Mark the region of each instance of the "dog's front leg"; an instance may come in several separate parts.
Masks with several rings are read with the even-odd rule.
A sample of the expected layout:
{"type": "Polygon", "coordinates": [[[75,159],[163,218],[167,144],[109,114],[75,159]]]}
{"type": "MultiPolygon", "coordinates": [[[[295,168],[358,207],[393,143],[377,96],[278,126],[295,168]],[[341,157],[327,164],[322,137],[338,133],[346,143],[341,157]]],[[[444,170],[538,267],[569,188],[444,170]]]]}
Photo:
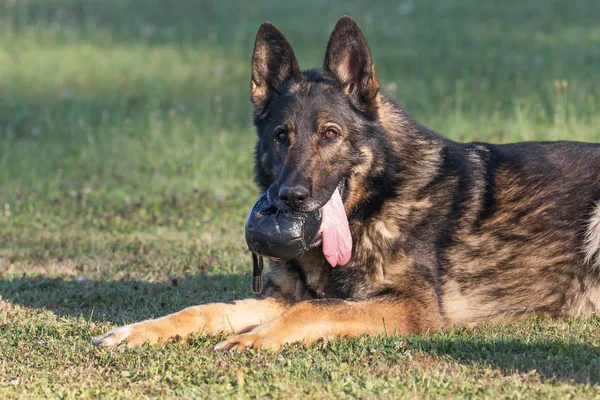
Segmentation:
{"type": "Polygon", "coordinates": [[[443,325],[438,306],[434,299],[413,298],[387,296],[361,301],[348,301],[333,299],[311,300],[298,303],[279,317],[246,333],[235,335],[214,346],[216,350],[242,349],[249,347],[259,350],[263,348],[277,350],[285,343],[298,342],[309,344],[321,339],[333,339],[339,337],[355,337],[366,334],[414,333],[439,330],[443,325]]]}
{"type": "Polygon", "coordinates": [[[100,346],[113,346],[124,342],[130,347],[135,347],[146,343],[155,344],[162,343],[172,340],[183,340],[195,333],[203,332],[213,334],[224,332],[232,333],[247,331],[282,314],[289,306],[285,301],[272,297],[267,297],[262,299],[249,299],[226,303],[215,303],[190,307],[176,313],[162,317],[116,328],[102,335],[92,339],[93,343],[100,346]]]}

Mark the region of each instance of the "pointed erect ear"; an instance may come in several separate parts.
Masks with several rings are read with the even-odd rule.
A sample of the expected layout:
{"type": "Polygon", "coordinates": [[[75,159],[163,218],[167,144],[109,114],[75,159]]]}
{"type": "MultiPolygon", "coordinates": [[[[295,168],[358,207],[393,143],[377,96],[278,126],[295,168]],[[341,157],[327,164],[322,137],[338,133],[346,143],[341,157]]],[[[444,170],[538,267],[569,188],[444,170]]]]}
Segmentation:
{"type": "Polygon", "coordinates": [[[287,82],[292,78],[300,76],[300,70],[294,53],[289,43],[280,31],[272,23],[266,22],[260,26],[257,34],[252,59],[251,99],[255,106],[256,111],[260,112],[272,95],[281,91],[287,82]]]}
{"type": "Polygon", "coordinates": [[[328,45],[324,62],[324,71],[334,76],[340,83],[345,93],[363,105],[372,104],[379,89],[379,84],[374,64],[372,62],[371,54],[364,36],[362,32],[354,20],[348,16],[343,16],[338,21],[331,35],[328,45]]]}

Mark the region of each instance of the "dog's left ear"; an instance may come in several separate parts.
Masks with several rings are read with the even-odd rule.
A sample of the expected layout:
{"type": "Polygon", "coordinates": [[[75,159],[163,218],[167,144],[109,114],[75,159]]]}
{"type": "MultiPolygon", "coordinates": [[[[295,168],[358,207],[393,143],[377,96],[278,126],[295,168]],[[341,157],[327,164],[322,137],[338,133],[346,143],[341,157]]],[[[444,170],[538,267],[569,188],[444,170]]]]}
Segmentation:
{"type": "Polygon", "coordinates": [[[368,45],[362,32],[354,20],[348,16],[343,16],[338,21],[332,33],[328,43],[324,64],[324,71],[334,76],[339,82],[344,92],[360,105],[370,107],[374,106],[376,96],[379,90],[379,83],[368,45]]]}

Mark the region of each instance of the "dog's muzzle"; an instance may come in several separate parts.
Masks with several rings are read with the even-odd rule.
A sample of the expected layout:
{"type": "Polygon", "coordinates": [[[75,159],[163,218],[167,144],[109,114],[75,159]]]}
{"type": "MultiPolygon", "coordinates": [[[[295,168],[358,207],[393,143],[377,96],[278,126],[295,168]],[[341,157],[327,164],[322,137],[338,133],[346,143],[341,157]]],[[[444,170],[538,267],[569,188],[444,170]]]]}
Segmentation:
{"type": "Polygon", "coordinates": [[[246,241],[249,249],[253,255],[253,292],[258,293],[262,290],[262,284],[263,256],[275,260],[285,261],[295,259],[308,250],[310,245],[317,235],[321,225],[321,211],[307,213],[301,212],[283,212],[270,203],[265,192],[257,201],[250,212],[246,222],[246,241]]]}

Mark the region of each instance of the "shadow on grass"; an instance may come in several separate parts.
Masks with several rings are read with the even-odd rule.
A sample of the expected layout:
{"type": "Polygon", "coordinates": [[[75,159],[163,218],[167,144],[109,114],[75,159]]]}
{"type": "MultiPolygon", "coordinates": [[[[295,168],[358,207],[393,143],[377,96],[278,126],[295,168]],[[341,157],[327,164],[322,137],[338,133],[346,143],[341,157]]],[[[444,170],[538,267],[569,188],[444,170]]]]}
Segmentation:
{"type": "MultiPolygon", "coordinates": [[[[79,317],[92,321],[121,324],[164,315],[189,306],[216,301],[228,301],[249,296],[250,277],[246,275],[224,274],[204,274],[160,283],[151,283],[139,280],[103,281],[82,281],[51,278],[18,278],[0,281],[0,296],[5,300],[30,308],[50,310],[58,316],[79,317]]],[[[532,341],[527,343],[518,339],[488,340],[476,337],[462,336],[451,338],[416,336],[411,341],[411,347],[424,354],[434,356],[436,364],[450,359],[472,367],[489,366],[506,376],[516,376],[525,381],[537,379],[536,374],[546,381],[567,381],[592,384],[600,384],[600,348],[584,343],[572,343],[557,341],[532,341]]]]}
{"type": "Polygon", "coordinates": [[[220,301],[228,301],[249,296],[251,278],[245,275],[227,274],[207,274],[186,278],[179,278],[166,282],[150,282],[139,280],[98,281],[86,280],[68,280],[44,277],[34,278],[26,277],[0,281],[0,298],[30,308],[49,310],[58,316],[79,317],[96,322],[111,322],[119,325],[160,316],[177,311],[183,308],[199,304],[220,301]]]}
{"type": "Polygon", "coordinates": [[[463,364],[475,366],[487,365],[506,376],[516,376],[525,382],[537,380],[536,374],[546,381],[570,381],[578,383],[600,384],[600,348],[584,343],[572,343],[557,341],[533,341],[527,343],[518,339],[487,340],[478,338],[464,337],[452,339],[432,339],[421,342],[418,346],[422,352],[436,357],[448,357],[463,364]]]}

